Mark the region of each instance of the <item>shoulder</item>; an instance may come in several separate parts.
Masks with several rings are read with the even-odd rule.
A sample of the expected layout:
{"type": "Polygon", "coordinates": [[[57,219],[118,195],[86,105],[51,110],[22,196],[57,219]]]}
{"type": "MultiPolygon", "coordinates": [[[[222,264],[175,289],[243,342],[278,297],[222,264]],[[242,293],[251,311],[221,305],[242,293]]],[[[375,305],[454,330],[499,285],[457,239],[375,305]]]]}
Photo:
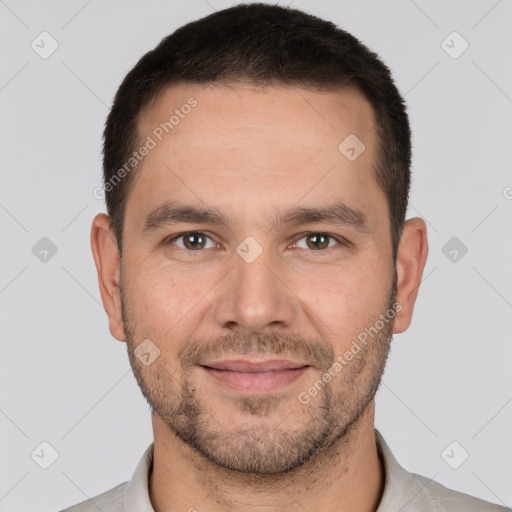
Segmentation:
{"type": "Polygon", "coordinates": [[[434,480],[407,470],[398,463],[383,437],[377,429],[375,429],[376,441],[379,454],[385,470],[385,483],[383,495],[377,512],[390,512],[399,510],[405,512],[512,512],[510,509],[446,487],[434,480]]]}
{"type": "Polygon", "coordinates": [[[126,487],[129,482],[125,482],[101,494],[65,509],[59,512],[98,512],[99,509],[103,512],[123,512],[124,508],[124,496],[126,487]]]}
{"type": "Polygon", "coordinates": [[[429,479],[423,476],[411,473],[413,485],[417,488],[417,493],[411,501],[410,506],[410,510],[424,510],[440,512],[457,512],[462,510],[465,512],[512,512],[509,508],[492,503],[461,492],[450,489],[435,481],[429,479]]]}

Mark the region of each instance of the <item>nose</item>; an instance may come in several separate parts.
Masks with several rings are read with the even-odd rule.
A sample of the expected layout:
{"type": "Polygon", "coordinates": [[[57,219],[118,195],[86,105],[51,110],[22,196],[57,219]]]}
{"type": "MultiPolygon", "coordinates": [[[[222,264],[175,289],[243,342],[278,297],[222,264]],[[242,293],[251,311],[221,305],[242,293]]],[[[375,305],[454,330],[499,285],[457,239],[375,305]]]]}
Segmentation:
{"type": "Polygon", "coordinates": [[[268,249],[263,251],[253,262],[250,258],[236,255],[233,271],[228,273],[219,292],[215,309],[215,319],[220,327],[248,335],[252,335],[268,332],[277,329],[284,331],[289,330],[296,324],[299,311],[299,300],[286,280],[289,270],[285,262],[275,260],[268,249]]]}

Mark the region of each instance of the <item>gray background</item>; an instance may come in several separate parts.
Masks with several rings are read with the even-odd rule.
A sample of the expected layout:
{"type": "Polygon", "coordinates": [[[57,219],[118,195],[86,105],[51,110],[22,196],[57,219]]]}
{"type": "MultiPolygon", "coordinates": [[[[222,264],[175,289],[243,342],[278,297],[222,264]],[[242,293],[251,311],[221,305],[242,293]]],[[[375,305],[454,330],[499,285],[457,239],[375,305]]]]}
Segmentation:
{"type": "MultiPolygon", "coordinates": [[[[54,511],[96,495],[128,480],[152,436],[149,410],[132,375],[124,345],[111,338],[101,303],[89,241],[91,219],[105,207],[91,192],[101,184],[101,131],[114,94],[123,77],[142,55],[181,24],[237,2],[215,0],[173,1],[0,1],[1,73],[0,77],[1,143],[0,225],[3,243],[0,253],[0,331],[2,352],[0,372],[0,511],[54,511]],[[38,34],[47,30],[60,46],[45,60],[31,48],[32,40],[48,49],[38,34]],[[42,238],[48,237],[58,250],[41,262],[42,238]],[[38,465],[51,462],[51,450],[40,443],[48,442],[59,456],[46,470],[38,465]]],[[[512,73],[510,63],[512,44],[512,1],[306,1],[295,0],[290,4],[336,22],[377,52],[389,66],[407,102],[414,135],[414,177],[409,216],[422,216],[429,225],[430,251],[411,329],[394,338],[390,358],[377,399],[376,423],[401,465],[447,486],[498,503],[512,505],[512,378],[511,365],[512,271],[512,173],[512,73]],[[470,47],[460,55],[464,42],[450,33],[457,31],[470,47]],[[454,440],[458,443],[446,458],[441,454],[454,440]],[[470,457],[455,470],[462,459],[464,449],[470,457]],[[456,246],[442,247],[454,236],[456,246]],[[469,249],[462,257],[461,242],[469,249]]]]}

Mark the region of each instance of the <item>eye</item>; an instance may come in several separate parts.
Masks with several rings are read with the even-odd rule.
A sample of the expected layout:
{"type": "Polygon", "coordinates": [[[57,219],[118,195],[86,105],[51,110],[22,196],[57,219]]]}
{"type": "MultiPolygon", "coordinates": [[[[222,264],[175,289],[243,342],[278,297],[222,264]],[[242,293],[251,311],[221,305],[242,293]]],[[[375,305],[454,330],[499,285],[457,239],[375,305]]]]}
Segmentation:
{"type": "Polygon", "coordinates": [[[331,240],[338,241],[342,245],[347,245],[342,240],[328,234],[319,232],[312,232],[306,234],[291,246],[294,247],[298,247],[303,248],[297,244],[302,240],[306,240],[307,248],[317,251],[329,248],[331,247],[329,243],[331,240]]]}
{"type": "Polygon", "coordinates": [[[164,243],[167,244],[173,244],[177,246],[186,250],[195,251],[207,248],[211,248],[217,246],[210,237],[208,237],[205,233],[193,231],[179,234],[167,239],[164,243]],[[175,241],[183,238],[183,246],[174,243],[175,241]],[[206,247],[205,244],[207,240],[210,240],[213,245],[209,247],[206,247]]]}
{"type": "MultiPolygon", "coordinates": [[[[203,232],[195,231],[189,231],[172,236],[164,241],[165,246],[170,244],[189,251],[198,251],[205,249],[219,247],[212,239],[203,232]],[[175,242],[182,239],[181,245],[175,242]],[[210,241],[210,247],[206,244],[210,241]]],[[[332,247],[331,241],[337,241],[339,245],[348,245],[349,243],[340,238],[321,232],[312,232],[304,234],[297,242],[292,244],[291,248],[301,248],[312,249],[317,252],[332,247]],[[298,243],[306,239],[306,247],[301,247],[298,243]]]]}

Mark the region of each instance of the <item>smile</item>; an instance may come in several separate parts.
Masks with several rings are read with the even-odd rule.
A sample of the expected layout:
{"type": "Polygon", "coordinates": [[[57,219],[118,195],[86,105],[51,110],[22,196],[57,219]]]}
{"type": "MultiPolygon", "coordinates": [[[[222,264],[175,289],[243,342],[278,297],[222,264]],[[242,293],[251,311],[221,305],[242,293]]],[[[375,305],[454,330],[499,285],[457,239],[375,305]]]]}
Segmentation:
{"type": "Polygon", "coordinates": [[[200,366],[213,380],[227,388],[237,392],[254,393],[268,392],[275,391],[292,383],[299,379],[310,367],[306,366],[298,368],[264,371],[237,371],[213,368],[206,366],[200,366]]]}

